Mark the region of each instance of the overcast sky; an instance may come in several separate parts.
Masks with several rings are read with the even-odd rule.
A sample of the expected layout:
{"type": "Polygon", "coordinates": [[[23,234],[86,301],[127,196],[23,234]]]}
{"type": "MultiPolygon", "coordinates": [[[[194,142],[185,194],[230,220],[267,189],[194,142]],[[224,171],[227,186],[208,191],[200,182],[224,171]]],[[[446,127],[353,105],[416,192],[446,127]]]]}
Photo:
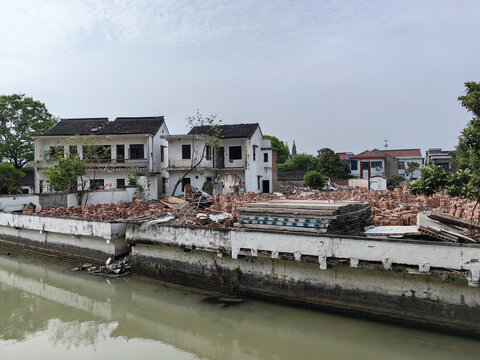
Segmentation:
{"type": "Polygon", "coordinates": [[[455,99],[464,91],[464,81],[480,81],[480,55],[479,36],[480,0],[387,1],[240,0],[230,1],[199,0],[109,1],[0,0],[0,94],[23,93],[43,102],[54,115],[67,118],[165,115],[170,133],[183,133],[187,130],[185,118],[199,110],[205,115],[216,114],[225,123],[260,122],[264,134],[271,134],[291,144],[294,139],[299,152],[315,153],[318,148],[329,147],[337,151],[361,152],[366,149],[382,148],[386,138],[390,149],[441,147],[451,149],[456,143],[459,132],[471,118],[455,99]]]}

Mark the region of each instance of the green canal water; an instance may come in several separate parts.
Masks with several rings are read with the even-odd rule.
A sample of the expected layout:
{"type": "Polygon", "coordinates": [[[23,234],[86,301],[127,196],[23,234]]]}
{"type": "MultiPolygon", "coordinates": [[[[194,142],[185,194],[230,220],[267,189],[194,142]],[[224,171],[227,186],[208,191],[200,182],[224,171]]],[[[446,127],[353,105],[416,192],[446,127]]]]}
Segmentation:
{"type": "Polygon", "coordinates": [[[224,303],[213,297],[166,286],[160,282],[136,277],[110,280],[72,271],[70,265],[39,258],[0,255],[0,359],[132,359],[136,360],[155,359],[398,359],[480,359],[480,342],[470,339],[450,336],[284,306],[248,300],[241,303],[224,303]]]}

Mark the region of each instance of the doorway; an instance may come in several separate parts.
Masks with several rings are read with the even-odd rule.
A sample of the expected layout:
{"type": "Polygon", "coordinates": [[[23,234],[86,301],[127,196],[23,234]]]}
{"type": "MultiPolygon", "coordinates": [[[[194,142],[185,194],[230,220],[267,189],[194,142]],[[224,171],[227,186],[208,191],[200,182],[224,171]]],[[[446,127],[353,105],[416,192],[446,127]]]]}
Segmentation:
{"type": "Polygon", "coordinates": [[[263,180],[262,183],[262,192],[265,193],[270,193],[270,184],[269,180],[263,180]]]}
{"type": "Polygon", "coordinates": [[[123,145],[117,145],[116,148],[116,155],[117,163],[122,163],[124,162],[125,154],[125,146],[123,145]]]}

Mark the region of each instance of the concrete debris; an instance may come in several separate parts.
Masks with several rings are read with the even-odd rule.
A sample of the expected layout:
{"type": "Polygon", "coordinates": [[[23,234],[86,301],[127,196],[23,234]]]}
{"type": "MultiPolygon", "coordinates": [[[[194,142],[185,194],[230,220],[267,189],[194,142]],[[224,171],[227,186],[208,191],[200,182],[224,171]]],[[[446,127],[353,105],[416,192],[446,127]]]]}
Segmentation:
{"type": "MultiPolygon", "coordinates": [[[[157,201],[146,201],[135,197],[132,203],[87,205],[82,207],[57,208],[43,209],[37,215],[121,222],[155,225],[166,223],[170,225],[183,225],[221,227],[230,227],[241,220],[239,209],[247,204],[268,202],[278,200],[287,201],[302,201],[323,200],[334,204],[338,202],[358,202],[370,206],[370,213],[375,226],[417,226],[417,213],[427,210],[444,215],[448,214],[469,223],[471,219],[478,222],[480,209],[476,208],[474,202],[459,198],[452,198],[441,194],[437,194],[430,197],[422,196],[416,196],[398,189],[391,191],[372,191],[365,189],[345,189],[340,187],[337,191],[327,192],[292,186],[281,187],[277,193],[271,194],[262,194],[246,193],[241,197],[234,192],[209,196],[205,192],[186,185],[185,199],[174,197],[167,197],[157,201]],[[219,217],[211,216],[223,213],[230,214],[219,217]]],[[[26,206],[23,211],[30,215],[33,211],[32,207],[26,206]]],[[[268,209],[262,209],[257,215],[268,214],[268,209]]],[[[348,234],[351,229],[343,228],[343,233],[348,234]]],[[[287,220],[292,218],[286,215],[287,220]]]]}
{"type": "Polygon", "coordinates": [[[93,275],[101,276],[114,277],[129,275],[131,266],[130,266],[128,257],[126,257],[121,260],[116,261],[112,261],[112,258],[108,258],[105,264],[105,266],[97,267],[89,263],[84,264],[80,267],[72,269],[72,271],[85,271],[93,275]]]}
{"type": "Polygon", "coordinates": [[[463,242],[476,243],[477,241],[469,236],[474,235],[473,229],[469,228],[468,224],[464,224],[465,226],[452,225],[452,219],[447,218],[448,223],[446,223],[442,217],[437,215],[433,216],[440,220],[433,219],[426,213],[419,213],[417,216],[417,227],[418,231],[433,238],[440,240],[452,242],[463,242]]]}

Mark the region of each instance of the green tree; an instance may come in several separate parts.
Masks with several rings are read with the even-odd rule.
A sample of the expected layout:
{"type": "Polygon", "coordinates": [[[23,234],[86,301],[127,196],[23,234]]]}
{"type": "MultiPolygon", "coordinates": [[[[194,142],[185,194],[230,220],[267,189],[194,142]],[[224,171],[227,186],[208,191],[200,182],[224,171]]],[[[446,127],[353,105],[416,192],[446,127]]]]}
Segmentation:
{"type": "Polygon", "coordinates": [[[464,170],[468,168],[469,160],[469,151],[468,147],[462,139],[460,139],[458,144],[456,147],[455,151],[451,152],[450,154],[452,157],[452,169],[456,171],[457,170],[464,170]]]}
{"type": "Polygon", "coordinates": [[[318,151],[318,158],[319,170],[322,175],[330,178],[331,179],[345,179],[349,177],[349,168],[348,163],[342,161],[336,153],[332,149],[324,148],[318,151]]]}
{"type": "Polygon", "coordinates": [[[305,175],[303,180],[303,184],[305,187],[309,187],[315,189],[322,189],[325,185],[326,181],[320,173],[316,171],[310,171],[305,175]]]}
{"type": "Polygon", "coordinates": [[[410,180],[414,172],[420,168],[420,164],[414,161],[410,161],[412,162],[407,162],[407,167],[405,171],[405,173],[406,177],[410,177],[410,180]]]}
{"type": "Polygon", "coordinates": [[[292,156],[292,158],[285,163],[278,166],[278,170],[283,171],[318,171],[319,167],[318,158],[312,155],[302,153],[292,156]]]}
{"type": "Polygon", "coordinates": [[[47,182],[48,182],[53,190],[58,191],[70,191],[74,193],[79,206],[83,205],[83,200],[86,193],[90,190],[90,186],[92,182],[86,175],[87,169],[87,161],[78,157],[80,156],[75,156],[71,157],[58,158],[57,162],[46,169],[47,182]]]}
{"type": "Polygon", "coordinates": [[[15,193],[19,189],[20,185],[20,181],[25,175],[23,172],[17,169],[10,163],[2,163],[0,166],[0,194],[10,194],[15,193]]]}
{"type": "MultiPolygon", "coordinates": [[[[459,144],[455,159],[456,163],[455,167],[456,171],[446,174],[441,167],[437,167],[431,166],[421,169],[422,174],[421,178],[410,184],[411,192],[419,194],[431,195],[436,192],[442,191],[448,195],[452,196],[463,197],[475,201],[475,205],[473,210],[475,210],[480,201],[480,91],[480,83],[468,82],[464,85],[466,86],[465,94],[457,98],[465,108],[475,116],[469,123],[465,129],[461,132],[459,144]]],[[[472,210],[472,222],[474,212],[472,210]]]]}
{"type": "Polygon", "coordinates": [[[0,96],[0,158],[11,163],[18,169],[23,167],[34,159],[34,143],[33,136],[45,133],[56,124],[57,119],[50,114],[44,104],[22,94],[15,94],[0,96]]]}
{"type": "Polygon", "coordinates": [[[294,139],[293,141],[291,153],[292,158],[293,156],[297,155],[297,151],[295,141],[294,139]]]}
{"type": "Polygon", "coordinates": [[[289,154],[288,148],[286,147],[284,143],[274,136],[267,135],[263,135],[265,139],[269,139],[271,142],[271,146],[277,153],[277,164],[282,164],[286,162],[288,160],[289,154]]]}

